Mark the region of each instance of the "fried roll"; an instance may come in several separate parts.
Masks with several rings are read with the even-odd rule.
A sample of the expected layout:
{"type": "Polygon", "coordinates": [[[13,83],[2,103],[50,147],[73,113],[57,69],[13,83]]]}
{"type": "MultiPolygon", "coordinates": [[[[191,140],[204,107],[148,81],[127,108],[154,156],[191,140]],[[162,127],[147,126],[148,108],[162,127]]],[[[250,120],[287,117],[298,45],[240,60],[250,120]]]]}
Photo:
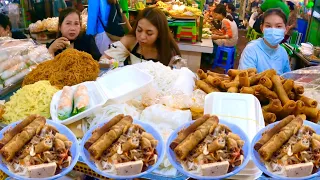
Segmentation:
{"type": "Polygon", "coordinates": [[[308,149],[309,149],[310,145],[310,143],[308,139],[304,138],[305,139],[302,139],[296,143],[292,146],[292,152],[293,154],[304,151],[308,149]]]}
{"type": "Polygon", "coordinates": [[[292,114],[293,114],[294,111],[296,107],[296,102],[291,100],[287,102],[283,107],[282,112],[281,110],[278,114],[277,112],[277,116],[279,116],[279,118],[284,118],[292,114]]]}
{"type": "Polygon", "coordinates": [[[147,138],[151,143],[153,147],[156,147],[158,143],[158,141],[149,133],[143,132],[141,136],[142,137],[147,138]]]}
{"type": "Polygon", "coordinates": [[[221,79],[218,77],[214,77],[209,75],[208,77],[207,75],[206,82],[208,83],[214,87],[219,87],[219,86],[221,83],[221,79]]]}
{"type": "Polygon", "coordinates": [[[201,69],[198,69],[197,72],[197,74],[200,80],[202,80],[207,78],[207,74],[201,69]]]}
{"type": "Polygon", "coordinates": [[[303,114],[303,109],[304,111],[305,106],[304,102],[300,100],[296,101],[296,107],[294,113],[296,116],[300,114],[303,114]]]}
{"type": "Polygon", "coordinates": [[[299,117],[297,117],[288,124],[285,126],[267,142],[258,150],[259,154],[260,154],[264,161],[268,161],[272,156],[274,152],[275,152],[287,141],[288,141],[291,136],[297,132],[302,125],[303,124],[303,120],[299,117]]]}
{"type": "Polygon", "coordinates": [[[302,113],[303,111],[303,115],[304,114],[309,118],[307,119],[313,122],[316,123],[319,121],[320,116],[320,112],[317,108],[313,108],[305,106],[303,109],[302,113]]]}
{"type": "Polygon", "coordinates": [[[295,117],[292,115],[289,116],[283,119],[271,129],[268,130],[264,133],[263,134],[261,139],[254,145],[254,149],[258,151],[262,146],[266,143],[277,133],[284,127],[292,121],[295,117]]]}
{"type": "Polygon", "coordinates": [[[63,153],[67,150],[66,149],[64,142],[62,140],[55,138],[54,141],[54,146],[57,152],[63,153]]]}
{"type": "Polygon", "coordinates": [[[277,75],[273,75],[271,79],[273,83],[274,89],[277,94],[283,105],[287,103],[287,102],[291,100],[289,99],[287,94],[283,87],[283,84],[282,84],[279,76],[277,75]]]}
{"type": "Polygon", "coordinates": [[[196,130],[198,126],[199,127],[202,124],[207,120],[208,120],[210,116],[211,115],[207,114],[205,115],[204,115],[198,119],[188,127],[185,129],[181,130],[178,134],[177,138],[173,140],[171,144],[170,143],[170,147],[172,150],[176,148],[178,145],[180,143],[190,134],[196,130]]]}
{"type": "Polygon", "coordinates": [[[268,88],[268,89],[272,89],[273,85],[272,81],[270,80],[271,79],[265,76],[261,78],[260,77],[259,84],[260,84],[268,88]]]}
{"type": "Polygon", "coordinates": [[[227,138],[227,148],[231,150],[233,150],[237,148],[238,148],[238,144],[237,141],[232,138],[227,138]]]}
{"type": "Polygon", "coordinates": [[[241,140],[241,138],[236,134],[232,133],[228,133],[227,137],[230,138],[234,139],[235,140],[241,140]]]}
{"type": "Polygon", "coordinates": [[[254,94],[255,90],[251,87],[243,87],[240,89],[240,93],[250,94],[254,94]]]}
{"type": "Polygon", "coordinates": [[[304,87],[300,85],[296,85],[296,83],[293,88],[295,93],[298,94],[303,94],[304,92],[304,87]]]}
{"type": "Polygon", "coordinates": [[[286,92],[288,93],[292,91],[294,85],[294,81],[292,79],[288,79],[284,81],[286,82],[283,83],[283,87],[286,92]]]}
{"type": "Polygon", "coordinates": [[[297,98],[297,100],[300,100],[304,102],[306,106],[313,107],[311,108],[316,108],[318,106],[317,101],[302,95],[298,95],[297,98]]]}
{"type": "Polygon", "coordinates": [[[111,127],[109,131],[105,133],[95,142],[90,146],[88,150],[92,157],[96,160],[100,158],[104,151],[112,145],[112,143],[116,141],[123,133],[127,131],[127,130],[130,126],[132,124],[133,120],[130,116],[125,116],[125,117],[121,119],[118,123],[111,127]]]}
{"type": "Polygon", "coordinates": [[[239,89],[238,91],[238,87],[231,87],[226,91],[229,93],[238,93],[239,89]]]}
{"type": "Polygon", "coordinates": [[[306,120],[306,115],[304,114],[300,114],[296,116],[299,117],[304,120],[306,120]]]}
{"type": "Polygon", "coordinates": [[[242,72],[246,72],[243,70],[233,69],[229,69],[227,73],[229,76],[229,77],[234,78],[240,74],[242,72]]]}
{"type": "Polygon", "coordinates": [[[219,92],[219,91],[218,89],[211,86],[204,81],[200,80],[197,80],[196,82],[196,86],[198,87],[206,93],[208,94],[212,92],[219,92]]]}
{"type": "Polygon", "coordinates": [[[129,151],[138,147],[139,147],[139,143],[140,143],[139,139],[135,138],[130,138],[128,141],[124,142],[121,146],[122,151],[125,152],[129,151]]]}
{"type": "Polygon", "coordinates": [[[316,139],[311,139],[311,146],[313,151],[316,151],[320,150],[320,141],[316,139]]]}
{"type": "Polygon", "coordinates": [[[122,114],[120,114],[112,118],[109,122],[105,124],[101,127],[93,131],[92,135],[87,141],[84,146],[88,150],[90,146],[94,143],[106,132],[113,126],[117,123],[122,119],[124,118],[124,115],[122,114]]]}
{"type": "Polygon", "coordinates": [[[257,73],[257,69],[255,68],[248,68],[247,70],[249,77],[255,75],[257,73]]]}
{"type": "Polygon", "coordinates": [[[151,142],[146,138],[142,137],[144,138],[141,138],[141,148],[143,149],[147,149],[152,148],[151,142]]]}
{"type": "Polygon", "coordinates": [[[8,143],[16,134],[20,133],[23,129],[24,128],[28,125],[39,116],[35,115],[32,115],[30,116],[29,116],[23,120],[23,121],[18,124],[13,128],[4,133],[4,137],[0,140],[0,149],[8,143]]]}
{"type": "Polygon", "coordinates": [[[249,87],[250,85],[249,76],[247,71],[243,71],[245,72],[240,72],[239,75],[239,83],[240,87],[249,87]]]}
{"type": "Polygon", "coordinates": [[[219,137],[212,142],[213,143],[208,144],[208,152],[211,153],[215,152],[215,151],[223,149],[226,145],[226,142],[224,138],[220,137],[219,137]]]}
{"type": "Polygon", "coordinates": [[[53,147],[53,143],[51,139],[49,138],[45,138],[45,139],[40,142],[40,143],[35,145],[35,151],[36,155],[37,153],[41,153],[47,151],[48,151],[53,147]]]}
{"type": "Polygon", "coordinates": [[[319,135],[315,133],[313,133],[311,137],[312,139],[316,139],[316,140],[320,141],[320,135],[319,135]]]}
{"type": "Polygon", "coordinates": [[[276,117],[277,118],[275,114],[270,112],[263,111],[264,122],[265,120],[266,124],[270,124],[276,121],[276,117]]]}
{"type": "Polygon", "coordinates": [[[65,135],[58,133],[56,133],[54,137],[63,141],[68,141],[68,139],[65,135]]]}
{"type": "Polygon", "coordinates": [[[273,113],[277,113],[281,111],[282,111],[283,107],[282,108],[281,101],[278,99],[271,99],[268,105],[262,107],[263,110],[267,112],[273,113]]]}
{"type": "Polygon", "coordinates": [[[211,117],[198,127],[195,132],[192,133],[187,136],[174,150],[174,151],[179,159],[182,160],[186,158],[190,151],[194,149],[210,132],[210,130],[211,130],[215,129],[211,127],[216,127],[219,121],[217,117],[215,116],[211,116],[211,117]]]}
{"type": "Polygon", "coordinates": [[[291,91],[287,93],[289,99],[291,100],[295,100],[296,98],[296,96],[294,92],[291,91]]]}
{"type": "Polygon", "coordinates": [[[274,92],[270,90],[266,87],[260,84],[258,85],[257,85],[253,87],[255,90],[255,92],[257,92],[261,95],[269,99],[278,99],[278,95],[274,92]]]}

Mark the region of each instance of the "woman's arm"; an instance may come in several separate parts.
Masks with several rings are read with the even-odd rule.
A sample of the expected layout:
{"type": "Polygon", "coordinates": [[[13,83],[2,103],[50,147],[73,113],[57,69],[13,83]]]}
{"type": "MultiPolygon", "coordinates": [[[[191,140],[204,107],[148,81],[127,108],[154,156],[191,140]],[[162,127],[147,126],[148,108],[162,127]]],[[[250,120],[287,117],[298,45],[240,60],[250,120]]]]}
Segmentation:
{"type": "Polygon", "coordinates": [[[70,41],[68,39],[64,37],[61,37],[55,40],[49,45],[48,49],[49,53],[53,55],[54,57],[55,52],[62,49],[66,48],[66,46],[70,45],[70,41]]]}
{"type": "Polygon", "coordinates": [[[122,59],[124,59],[127,57],[124,57],[125,55],[128,56],[128,55],[131,51],[135,45],[136,44],[136,40],[134,36],[128,35],[127,35],[123,37],[122,36],[121,40],[112,44],[111,44],[109,49],[105,51],[104,55],[108,60],[115,58],[111,56],[124,56],[120,58],[122,59]]]}

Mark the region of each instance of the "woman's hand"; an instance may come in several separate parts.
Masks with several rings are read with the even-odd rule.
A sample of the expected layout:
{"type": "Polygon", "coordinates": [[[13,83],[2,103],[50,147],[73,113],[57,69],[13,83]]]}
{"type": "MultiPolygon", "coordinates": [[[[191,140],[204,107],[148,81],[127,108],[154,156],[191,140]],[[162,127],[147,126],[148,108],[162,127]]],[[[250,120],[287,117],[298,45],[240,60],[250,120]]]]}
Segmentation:
{"type": "Polygon", "coordinates": [[[70,45],[70,41],[66,38],[65,37],[61,37],[57,39],[50,45],[49,50],[49,52],[54,55],[55,52],[59,50],[63,49],[70,45]]]}

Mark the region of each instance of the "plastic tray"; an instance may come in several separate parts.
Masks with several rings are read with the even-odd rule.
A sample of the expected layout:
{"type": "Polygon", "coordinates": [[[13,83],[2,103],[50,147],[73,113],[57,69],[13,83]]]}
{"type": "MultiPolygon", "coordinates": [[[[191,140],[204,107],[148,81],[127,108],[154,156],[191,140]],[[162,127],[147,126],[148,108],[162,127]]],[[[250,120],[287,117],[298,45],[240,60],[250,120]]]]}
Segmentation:
{"type": "Polygon", "coordinates": [[[237,126],[233,124],[223,120],[219,119],[219,124],[222,124],[228,126],[232,131],[234,133],[240,136],[243,141],[244,139],[245,143],[242,149],[243,149],[244,155],[244,160],[242,164],[234,169],[233,171],[226,174],[227,175],[213,177],[211,176],[201,176],[193,174],[184,170],[180,163],[179,164],[177,160],[174,152],[170,147],[171,142],[177,137],[179,131],[186,127],[190,126],[194,121],[185,123],[174,131],[170,136],[167,141],[166,148],[166,152],[169,160],[172,165],[179,171],[183,174],[189,177],[191,177],[195,179],[211,179],[209,180],[216,179],[224,179],[235,175],[241,171],[246,166],[249,161],[250,157],[250,152],[249,147],[250,149],[250,143],[249,139],[243,130],[237,126]]]}
{"type": "MultiPolygon", "coordinates": [[[[1,155],[1,158],[0,156],[1,161],[0,165],[0,169],[11,177],[17,179],[38,179],[36,180],[42,179],[46,180],[57,179],[64,176],[65,175],[73,169],[77,162],[80,154],[80,149],[78,145],[78,143],[74,143],[74,142],[78,142],[74,134],[65,126],[61,124],[55,122],[51,120],[47,120],[46,123],[55,127],[56,127],[59,132],[59,133],[63,134],[73,143],[71,147],[70,151],[72,155],[72,161],[70,165],[66,168],[65,168],[58,174],[54,176],[46,178],[28,178],[21,176],[17,175],[10,171],[4,163],[1,155]]],[[[22,121],[18,121],[7,126],[0,131],[0,139],[2,139],[5,132],[11,128],[12,128],[22,121]]]]}
{"type": "MultiPolygon", "coordinates": [[[[297,180],[308,179],[318,176],[319,170],[318,171],[318,172],[306,177],[292,178],[294,177],[288,177],[277,175],[267,170],[267,169],[263,163],[260,159],[260,156],[256,150],[254,150],[254,146],[257,141],[261,138],[263,133],[267,130],[275,126],[275,125],[280,122],[276,122],[271,124],[259,131],[252,141],[251,148],[250,146],[252,153],[251,151],[253,161],[258,168],[262,171],[269,176],[270,176],[275,179],[297,180]]],[[[314,123],[305,120],[303,124],[311,127],[315,130],[317,134],[320,134],[320,126],[314,123]]]]}
{"type": "Polygon", "coordinates": [[[50,112],[52,119],[66,125],[70,124],[90,115],[95,109],[104,105],[107,101],[111,101],[113,103],[121,103],[131,99],[138,96],[147,90],[146,86],[147,87],[153,80],[151,76],[134,67],[129,66],[108,74],[100,78],[96,81],[85,82],[71,87],[74,91],[79,85],[84,85],[88,88],[88,92],[90,97],[90,103],[88,109],[76,115],[64,120],[59,120],[57,110],[59,101],[62,91],[61,90],[54,94],[50,106],[50,112]]]}
{"type": "Polygon", "coordinates": [[[165,145],[160,133],[157,130],[147,123],[138,120],[134,120],[132,124],[137,124],[143,127],[146,131],[147,132],[153,135],[156,140],[158,140],[158,144],[156,149],[158,153],[158,159],[155,165],[154,165],[150,167],[145,171],[139,174],[131,176],[120,176],[113,174],[111,174],[104,172],[97,168],[94,162],[90,160],[90,156],[89,153],[84,147],[85,142],[91,137],[93,131],[99,127],[106,123],[103,123],[99,124],[90,129],[84,136],[82,139],[80,146],[81,148],[80,152],[83,159],[85,163],[86,164],[94,171],[98,174],[109,178],[116,179],[131,179],[139,177],[147,174],[151,172],[157,168],[160,165],[164,158],[165,154],[165,145]]]}

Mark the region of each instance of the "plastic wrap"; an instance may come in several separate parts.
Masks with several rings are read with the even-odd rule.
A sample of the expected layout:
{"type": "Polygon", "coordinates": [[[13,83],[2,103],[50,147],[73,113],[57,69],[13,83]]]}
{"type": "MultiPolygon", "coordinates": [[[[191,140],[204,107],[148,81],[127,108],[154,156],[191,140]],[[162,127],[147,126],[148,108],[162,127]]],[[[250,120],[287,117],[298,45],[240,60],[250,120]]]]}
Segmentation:
{"type": "Polygon", "coordinates": [[[18,85],[19,85],[25,76],[40,63],[53,58],[51,54],[48,51],[45,45],[37,45],[30,39],[19,40],[11,39],[0,39],[0,96],[1,96],[9,92],[18,85]]]}

